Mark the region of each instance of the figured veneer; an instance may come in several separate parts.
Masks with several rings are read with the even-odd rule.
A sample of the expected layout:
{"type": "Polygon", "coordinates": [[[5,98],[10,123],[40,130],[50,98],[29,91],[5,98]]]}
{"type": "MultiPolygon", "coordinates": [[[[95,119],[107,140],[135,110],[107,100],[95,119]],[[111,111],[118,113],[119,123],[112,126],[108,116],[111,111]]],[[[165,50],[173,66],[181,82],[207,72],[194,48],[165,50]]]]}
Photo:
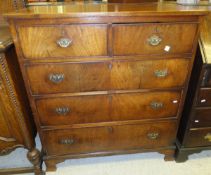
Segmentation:
{"type": "Polygon", "coordinates": [[[36,59],[52,57],[56,57],[79,56],[107,56],[107,25],[100,24],[96,25],[88,24],[86,25],[67,25],[39,26],[35,27],[35,26],[23,26],[18,27],[20,41],[24,56],[27,59],[36,59]],[[70,43],[65,45],[59,44],[59,40],[61,43],[63,39],[69,40],[70,43]],[[24,37],[27,35],[29,37],[24,37]]]}
{"type": "Polygon", "coordinates": [[[58,98],[54,98],[42,99],[36,100],[36,104],[38,112],[41,125],[47,126],[52,125],[64,125],[77,124],[102,122],[121,121],[133,120],[150,119],[171,118],[177,116],[178,108],[180,102],[181,92],[167,92],[162,92],[138,93],[117,94],[105,95],[95,95],[81,96],[58,98]],[[66,108],[66,112],[58,112],[59,108],[65,110],[66,108]]]}
{"type": "Polygon", "coordinates": [[[134,61],[113,61],[89,62],[87,63],[84,61],[76,63],[64,63],[32,64],[26,66],[27,73],[30,84],[32,94],[44,94],[57,93],[80,92],[98,91],[115,90],[129,90],[136,89],[159,88],[166,88],[183,87],[186,81],[189,68],[190,60],[188,59],[162,59],[160,60],[134,61]],[[58,82],[52,80],[51,76],[57,76],[58,82]]]}
{"type": "Polygon", "coordinates": [[[194,39],[197,31],[197,23],[166,23],[162,24],[152,23],[147,24],[141,23],[143,24],[114,25],[113,30],[113,55],[143,55],[148,54],[152,55],[161,54],[167,54],[190,53],[192,52],[194,39]],[[159,39],[159,41],[155,42],[156,39],[159,39]],[[181,44],[178,44],[178,40],[181,44]]]}
{"type": "Polygon", "coordinates": [[[155,151],[165,154],[165,160],[172,160],[174,154],[176,135],[194,59],[198,37],[198,27],[202,16],[206,14],[203,8],[189,7],[188,9],[173,3],[120,4],[110,4],[72,3],[49,6],[30,7],[16,13],[6,15],[9,21],[19,56],[19,61],[27,89],[43,148],[45,162],[47,166],[47,171],[56,171],[56,164],[65,160],[71,158],[141,152],[146,151],[155,151]]]}
{"type": "Polygon", "coordinates": [[[45,139],[48,144],[46,146],[46,152],[50,155],[56,155],[71,154],[84,153],[101,152],[118,150],[137,149],[143,149],[158,148],[168,146],[172,146],[174,143],[174,138],[176,134],[175,130],[176,126],[176,121],[168,122],[152,123],[140,124],[126,125],[112,126],[96,127],[76,129],[62,130],[45,131],[43,132],[45,139]],[[50,145],[54,145],[53,147],[50,145]]]}

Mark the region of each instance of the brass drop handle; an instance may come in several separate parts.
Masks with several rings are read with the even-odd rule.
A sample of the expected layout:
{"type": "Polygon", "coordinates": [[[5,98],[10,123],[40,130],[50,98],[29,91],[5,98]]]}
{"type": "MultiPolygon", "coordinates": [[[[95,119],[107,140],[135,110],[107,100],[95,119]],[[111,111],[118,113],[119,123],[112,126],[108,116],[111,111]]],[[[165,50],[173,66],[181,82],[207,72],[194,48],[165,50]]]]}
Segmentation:
{"type": "Polygon", "coordinates": [[[167,76],[168,74],[168,70],[166,69],[162,70],[156,70],[154,71],[154,75],[159,78],[163,78],[167,76]]]}
{"type": "Polygon", "coordinates": [[[57,40],[57,43],[60,47],[65,48],[66,48],[72,44],[72,40],[68,38],[59,38],[61,39],[57,40]]]}
{"type": "Polygon", "coordinates": [[[154,101],[150,103],[151,108],[156,110],[157,109],[163,108],[164,104],[161,102],[156,102],[154,101]]]}
{"type": "Polygon", "coordinates": [[[211,142],[211,133],[207,133],[204,137],[205,140],[208,140],[208,142],[211,142]]]}
{"type": "Polygon", "coordinates": [[[55,112],[59,115],[66,115],[70,112],[70,108],[68,107],[57,107],[55,110],[55,112]]]}
{"type": "Polygon", "coordinates": [[[62,139],[58,142],[61,144],[67,145],[71,145],[75,143],[74,139],[70,138],[72,139],[62,139]]]}
{"type": "Polygon", "coordinates": [[[147,136],[149,139],[154,140],[158,138],[159,137],[159,133],[155,132],[151,133],[148,133],[147,136]]]}
{"type": "Polygon", "coordinates": [[[147,40],[147,41],[151,46],[155,46],[159,45],[162,41],[162,37],[161,39],[158,35],[154,35],[150,36],[147,40]]]}
{"type": "Polygon", "coordinates": [[[64,79],[64,74],[53,74],[55,73],[49,75],[49,80],[52,82],[57,84],[62,82],[64,79]]]}

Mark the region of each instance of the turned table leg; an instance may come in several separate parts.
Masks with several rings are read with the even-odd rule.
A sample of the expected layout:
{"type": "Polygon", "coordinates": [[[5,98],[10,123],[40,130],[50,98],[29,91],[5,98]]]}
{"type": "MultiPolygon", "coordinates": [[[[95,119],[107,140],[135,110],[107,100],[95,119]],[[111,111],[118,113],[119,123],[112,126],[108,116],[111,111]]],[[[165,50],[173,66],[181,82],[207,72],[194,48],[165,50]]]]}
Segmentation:
{"type": "Polygon", "coordinates": [[[40,151],[35,148],[33,149],[28,151],[27,156],[28,160],[33,164],[34,168],[35,175],[41,175],[45,174],[42,170],[42,161],[40,151]]]}

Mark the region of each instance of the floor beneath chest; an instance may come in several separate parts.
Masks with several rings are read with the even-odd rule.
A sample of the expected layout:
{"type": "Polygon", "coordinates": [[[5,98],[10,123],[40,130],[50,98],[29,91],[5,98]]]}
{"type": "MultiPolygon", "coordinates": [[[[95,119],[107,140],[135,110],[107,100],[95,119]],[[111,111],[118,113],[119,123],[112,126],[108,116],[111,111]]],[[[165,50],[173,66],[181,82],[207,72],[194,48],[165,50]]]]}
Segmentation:
{"type": "MultiPolygon", "coordinates": [[[[57,172],[49,173],[45,173],[48,175],[102,175],[211,175],[211,151],[204,151],[199,154],[194,154],[189,157],[189,161],[182,163],[176,163],[173,161],[169,162],[165,162],[162,155],[158,153],[148,153],[136,154],[113,156],[105,157],[89,158],[72,160],[68,160],[64,162],[57,165],[57,172]]],[[[25,166],[30,166],[30,164],[26,158],[26,150],[21,148],[20,148],[8,155],[0,157],[0,168],[18,167],[25,166]]],[[[37,137],[36,142],[39,149],[40,145],[39,137],[37,137]]]]}

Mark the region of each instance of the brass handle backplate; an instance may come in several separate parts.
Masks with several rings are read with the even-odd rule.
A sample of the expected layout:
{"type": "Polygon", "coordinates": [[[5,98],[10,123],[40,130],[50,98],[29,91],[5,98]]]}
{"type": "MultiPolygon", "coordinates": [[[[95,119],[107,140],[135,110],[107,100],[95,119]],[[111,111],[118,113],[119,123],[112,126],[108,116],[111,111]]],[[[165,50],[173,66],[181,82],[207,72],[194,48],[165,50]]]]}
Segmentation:
{"type": "Polygon", "coordinates": [[[58,40],[57,39],[57,43],[60,47],[65,48],[66,48],[71,45],[72,42],[73,41],[68,38],[62,38],[58,40]]]}
{"type": "Polygon", "coordinates": [[[150,105],[152,109],[159,109],[164,107],[162,106],[164,106],[162,102],[151,102],[150,105]]]}
{"type": "Polygon", "coordinates": [[[156,35],[151,35],[153,36],[150,36],[147,40],[150,45],[155,46],[159,45],[162,41],[162,37],[161,39],[160,37],[156,35]]]}
{"type": "Polygon", "coordinates": [[[154,140],[158,138],[159,137],[159,133],[155,133],[157,132],[153,133],[155,132],[151,133],[148,133],[147,135],[149,139],[154,140]]]}
{"type": "Polygon", "coordinates": [[[67,145],[71,145],[75,143],[74,139],[62,139],[58,142],[61,144],[67,145]]]}
{"type": "Polygon", "coordinates": [[[64,79],[64,74],[50,74],[49,76],[49,80],[54,83],[59,83],[63,81],[64,79]]]}
{"type": "Polygon", "coordinates": [[[56,113],[60,115],[66,115],[70,112],[70,108],[68,107],[59,107],[55,109],[56,113]]]}
{"type": "Polygon", "coordinates": [[[168,74],[168,70],[166,69],[162,70],[156,70],[154,71],[154,75],[159,78],[162,78],[167,76],[168,74]]]}
{"type": "Polygon", "coordinates": [[[211,142],[211,133],[207,133],[204,137],[205,140],[208,140],[208,142],[211,142]]]}

